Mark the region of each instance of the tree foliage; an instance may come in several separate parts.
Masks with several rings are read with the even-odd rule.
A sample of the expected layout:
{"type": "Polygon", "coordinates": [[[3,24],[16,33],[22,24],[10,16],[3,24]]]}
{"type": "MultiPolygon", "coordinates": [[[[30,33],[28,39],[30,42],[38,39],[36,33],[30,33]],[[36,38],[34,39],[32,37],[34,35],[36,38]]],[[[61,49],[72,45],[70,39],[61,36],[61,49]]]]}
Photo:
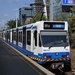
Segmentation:
{"type": "Polygon", "coordinates": [[[45,21],[48,19],[42,14],[44,13],[39,12],[39,13],[35,15],[36,16],[32,18],[28,23],[29,24],[34,22],[42,20],[45,21]]]}
{"type": "Polygon", "coordinates": [[[70,37],[71,47],[74,48],[75,48],[75,7],[71,8],[71,10],[72,12],[70,17],[69,20],[69,25],[70,37]]]}
{"type": "Polygon", "coordinates": [[[54,17],[54,21],[68,21],[69,14],[67,14],[64,12],[60,12],[60,13],[55,15],[54,17]]]}
{"type": "MultiPolygon", "coordinates": [[[[7,25],[7,29],[11,29],[16,27],[16,20],[12,20],[8,21],[6,25],[7,25]]],[[[20,26],[20,21],[18,19],[18,26],[20,26]]]]}
{"type": "Polygon", "coordinates": [[[69,23],[72,33],[75,32],[75,7],[71,8],[72,13],[69,19],[69,23]]]}

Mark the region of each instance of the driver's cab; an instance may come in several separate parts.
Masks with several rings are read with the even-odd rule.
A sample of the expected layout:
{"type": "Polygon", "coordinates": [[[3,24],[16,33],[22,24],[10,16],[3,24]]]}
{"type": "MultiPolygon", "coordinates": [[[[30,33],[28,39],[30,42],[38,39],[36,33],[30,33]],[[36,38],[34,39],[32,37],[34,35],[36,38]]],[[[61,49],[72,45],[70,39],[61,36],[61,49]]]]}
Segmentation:
{"type": "Polygon", "coordinates": [[[66,31],[60,30],[62,31],[58,30],[59,31],[55,30],[57,31],[51,30],[42,30],[40,33],[40,34],[42,45],[46,50],[49,49],[47,50],[51,52],[52,50],[52,52],[55,51],[60,52],[58,51],[65,51],[65,48],[69,46],[68,32],[66,31]],[[60,49],[61,47],[61,50],[60,49]]]}

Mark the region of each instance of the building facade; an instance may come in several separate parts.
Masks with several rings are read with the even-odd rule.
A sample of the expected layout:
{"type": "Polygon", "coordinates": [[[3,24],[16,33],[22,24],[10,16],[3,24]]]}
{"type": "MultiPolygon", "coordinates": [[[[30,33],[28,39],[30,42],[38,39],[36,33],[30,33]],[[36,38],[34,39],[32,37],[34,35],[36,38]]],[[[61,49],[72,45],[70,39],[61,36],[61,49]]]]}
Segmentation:
{"type": "Polygon", "coordinates": [[[34,12],[36,15],[37,11],[41,11],[40,10],[44,12],[45,12],[45,16],[50,20],[50,15],[53,15],[53,19],[54,17],[54,16],[60,13],[61,11],[62,13],[62,7],[61,2],[62,4],[61,0],[52,0],[53,1],[53,6],[52,10],[53,8],[53,13],[50,12],[50,7],[51,3],[50,5],[51,1],[51,0],[37,0],[33,1],[36,3],[40,3],[44,4],[44,7],[43,8],[39,7],[41,6],[35,5],[34,12]]]}
{"type": "Polygon", "coordinates": [[[31,7],[21,7],[23,8],[19,8],[19,18],[21,25],[24,25],[28,22],[26,21],[30,21],[28,20],[32,18],[34,13],[31,7]]]}
{"type": "Polygon", "coordinates": [[[34,3],[34,15],[35,15],[40,12],[43,12],[43,4],[42,6],[43,0],[35,0],[34,3]]]}
{"type": "Polygon", "coordinates": [[[62,12],[62,4],[61,0],[53,0],[53,17],[54,17],[62,12]]]}
{"type": "Polygon", "coordinates": [[[30,6],[32,7],[25,7],[19,8],[19,18],[21,25],[23,25],[27,24],[28,21],[34,16],[38,13],[40,12],[44,12],[44,14],[48,20],[52,19],[50,18],[52,15],[54,21],[55,16],[61,13],[62,11],[62,4],[61,0],[34,0],[34,4],[30,4],[33,5],[34,5],[34,7],[30,6]],[[52,8],[51,5],[51,4],[53,4],[52,8]],[[53,1],[52,3],[50,2],[53,1]],[[52,10],[51,11],[51,9],[52,9],[52,10]],[[52,11],[54,12],[51,12],[52,11]]]}

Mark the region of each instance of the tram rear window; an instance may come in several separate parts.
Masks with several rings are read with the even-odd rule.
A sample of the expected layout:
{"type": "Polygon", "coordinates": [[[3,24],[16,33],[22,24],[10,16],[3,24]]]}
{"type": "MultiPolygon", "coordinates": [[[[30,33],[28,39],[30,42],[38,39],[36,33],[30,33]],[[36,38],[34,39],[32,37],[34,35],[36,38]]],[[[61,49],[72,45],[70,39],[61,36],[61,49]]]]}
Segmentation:
{"type": "Polygon", "coordinates": [[[44,29],[64,29],[65,27],[65,23],[53,22],[44,22],[44,29]]]}

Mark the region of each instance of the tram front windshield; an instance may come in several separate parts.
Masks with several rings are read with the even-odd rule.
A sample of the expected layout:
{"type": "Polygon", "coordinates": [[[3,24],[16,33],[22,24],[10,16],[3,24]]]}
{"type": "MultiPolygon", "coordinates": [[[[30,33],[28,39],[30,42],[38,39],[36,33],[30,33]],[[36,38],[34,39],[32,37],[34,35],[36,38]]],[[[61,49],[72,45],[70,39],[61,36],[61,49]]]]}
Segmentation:
{"type": "Polygon", "coordinates": [[[56,47],[60,46],[61,48],[61,46],[66,47],[68,44],[67,32],[41,32],[41,36],[42,44],[44,47],[56,47]]]}

